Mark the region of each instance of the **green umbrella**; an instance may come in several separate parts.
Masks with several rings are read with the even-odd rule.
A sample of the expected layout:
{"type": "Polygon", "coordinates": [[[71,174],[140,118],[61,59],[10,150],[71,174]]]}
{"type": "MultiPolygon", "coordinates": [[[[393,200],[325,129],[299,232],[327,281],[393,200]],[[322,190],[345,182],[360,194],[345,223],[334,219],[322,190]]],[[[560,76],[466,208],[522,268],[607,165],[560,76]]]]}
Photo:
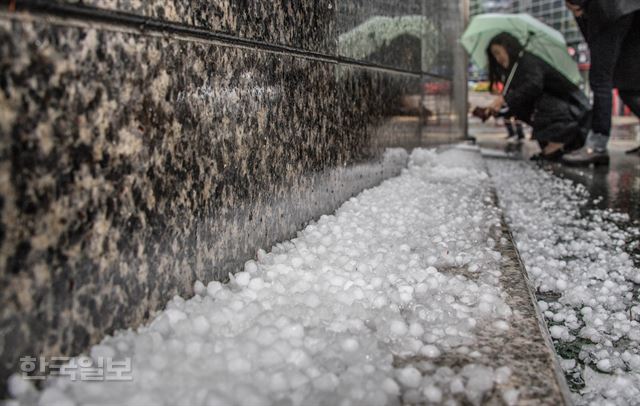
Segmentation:
{"type": "MultiPolygon", "coordinates": [[[[507,32],[513,35],[524,45],[526,50],[536,55],[548,63],[566,77],[573,83],[577,85],[581,83],[581,77],[576,63],[568,53],[566,41],[560,32],[546,25],[528,14],[508,14],[491,13],[474,16],[461,39],[461,43],[470,55],[472,61],[480,67],[487,68],[488,62],[486,50],[492,38],[502,32],[507,32]]],[[[504,88],[506,92],[517,67],[517,61],[504,88]]]]}

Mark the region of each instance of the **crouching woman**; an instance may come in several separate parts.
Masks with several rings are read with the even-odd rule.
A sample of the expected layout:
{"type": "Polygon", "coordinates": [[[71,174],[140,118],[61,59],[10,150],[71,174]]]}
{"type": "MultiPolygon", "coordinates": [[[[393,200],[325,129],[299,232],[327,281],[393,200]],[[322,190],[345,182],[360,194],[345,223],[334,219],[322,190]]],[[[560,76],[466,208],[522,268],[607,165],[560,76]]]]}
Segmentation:
{"type": "Polygon", "coordinates": [[[537,56],[524,50],[518,39],[509,33],[503,32],[493,37],[488,47],[490,90],[500,83],[505,83],[516,62],[518,64],[506,94],[497,96],[488,108],[492,114],[513,117],[530,125],[533,130],[533,138],[537,140],[542,150],[536,159],[559,160],[564,153],[580,148],[584,143],[589,130],[591,117],[589,100],[580,89],[556,69],[537,56]]]}

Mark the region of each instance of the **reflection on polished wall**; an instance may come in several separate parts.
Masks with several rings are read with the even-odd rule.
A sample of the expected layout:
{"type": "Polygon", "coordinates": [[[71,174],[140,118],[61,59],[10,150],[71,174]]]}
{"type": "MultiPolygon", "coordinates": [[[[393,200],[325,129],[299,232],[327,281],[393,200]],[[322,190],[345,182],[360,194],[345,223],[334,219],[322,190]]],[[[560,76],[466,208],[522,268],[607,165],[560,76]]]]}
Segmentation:
{"type": "Polygon", "coordinates": [[[346,199],[399,173],[406,163],[405,149],[458,139],[464,135],[465,62],[456,41],[463,22],[461,6],[454,2],[369,0],[312,1],[166,0],[134,1],[88,0],[22,1],[0,6],[0,170],[0,332],[0,378],[3,383],[22,355],[75,354],[118,329],[137,326],[151,318],[174,295],[191,295],[194,281],[223,280],[258,252],[292,236],[307,223],[338,208],[346,199]]]}
{"type": "Polygon", "coordinates": [[[390,88],[401,89],[402,95],[388,111],[384,126],[393,126],[398,123],[417,123],[418,131],[414,141],[416,145],[434,144],[448,142],[459,137],[465,132],[466,122],[466,57],[457,42],[463,27],[466,13],[465,2],[442,2],[435,0],[420,0],[399,2],[390,0],[351,0],[338,2],[337,15],[337,52],[342,57],[414,74],[414,81],[410,86],[393,84],[390,88]]]}

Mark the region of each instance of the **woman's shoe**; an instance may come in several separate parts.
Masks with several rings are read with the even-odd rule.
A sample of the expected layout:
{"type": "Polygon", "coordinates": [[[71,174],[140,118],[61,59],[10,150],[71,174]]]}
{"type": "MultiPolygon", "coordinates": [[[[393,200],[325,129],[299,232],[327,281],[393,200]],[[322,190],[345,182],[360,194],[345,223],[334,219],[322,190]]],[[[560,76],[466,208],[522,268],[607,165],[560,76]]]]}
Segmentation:
{"type": "Polygon", "coordinates": [[[559,162],[561,161],[564,154],[564,150],[561,148],[547,154],[545,154],[542,152],[532,156],[530,159],[531,161],[544,162],[542,161],[551,162],[559,162]]]}

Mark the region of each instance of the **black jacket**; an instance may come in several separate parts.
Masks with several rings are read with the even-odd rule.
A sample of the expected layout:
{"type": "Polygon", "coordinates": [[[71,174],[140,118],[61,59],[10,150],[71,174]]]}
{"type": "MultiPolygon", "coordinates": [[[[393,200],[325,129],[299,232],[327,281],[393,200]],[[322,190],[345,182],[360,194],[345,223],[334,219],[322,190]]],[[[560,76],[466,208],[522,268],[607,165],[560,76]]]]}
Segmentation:
{"type": "Polygon", "coordinates": [[[575,137],[582,137],[587,128],[590,109],[589,101],[582,91],[568,79],[545,61],[526,51],[520,60],[509,90],[505,96],[505,100],[511,114],[533,126],[534,137],[541,141],[550,141],[568,143],[575,141],[575,137]]]}

